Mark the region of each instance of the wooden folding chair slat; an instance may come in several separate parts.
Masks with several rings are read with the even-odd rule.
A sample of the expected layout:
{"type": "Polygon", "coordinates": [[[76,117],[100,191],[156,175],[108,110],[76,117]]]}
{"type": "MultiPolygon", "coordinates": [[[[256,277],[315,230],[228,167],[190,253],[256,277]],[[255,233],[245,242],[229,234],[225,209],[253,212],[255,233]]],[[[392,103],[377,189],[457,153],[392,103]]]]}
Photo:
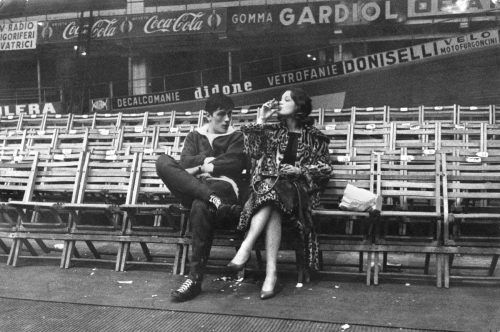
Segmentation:
{"type": "Polygon", "coordinates": [[[500,176],[500,159],[481,156],[479,162],[470,162],[468,154],[463,155],[459,150],[455,150],[452,155],[442,155],[443,172],[444,232],[444,245],[448,254],[444,256],[443,266],[445,287],[449,287],[450,279],[497,279],[494,274],[500,252],[500,176]],[[482,268],[488,271],[487,275],[472,273],[470,267],[459,265],[452,266],[453,259],[455,254],[470,255],[491,256],[491,264],[482,268]],[[466,276],[458,272],[463,269],[470,271],[466,276]]]}

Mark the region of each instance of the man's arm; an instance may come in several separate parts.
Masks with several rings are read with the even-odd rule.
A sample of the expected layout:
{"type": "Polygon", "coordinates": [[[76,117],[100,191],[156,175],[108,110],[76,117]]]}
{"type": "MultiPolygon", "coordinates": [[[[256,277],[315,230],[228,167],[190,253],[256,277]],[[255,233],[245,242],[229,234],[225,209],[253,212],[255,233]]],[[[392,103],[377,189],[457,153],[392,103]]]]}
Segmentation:
{"type": "Polygon", "coordinates": [[[204,161],[207,156],[199,151],[197,146],[195,142],[194,132],[190,132],[186,137],[180,159],[180,163],[183,168],[188,169],[192,168],[196,168],[201,165],[203,165],[204,161]]]}
{"type": "Polygon", "coordinates": [[[243,170],[246,166],[246,156],[244,152],[244,137],[241,132],[237,132],[233,134],[226,151],[224,154],[220,155],[211,162],[214,165],[212,173],[215,176],[221,175],[232,176],[237,176],[241,174],[243,170]]]}

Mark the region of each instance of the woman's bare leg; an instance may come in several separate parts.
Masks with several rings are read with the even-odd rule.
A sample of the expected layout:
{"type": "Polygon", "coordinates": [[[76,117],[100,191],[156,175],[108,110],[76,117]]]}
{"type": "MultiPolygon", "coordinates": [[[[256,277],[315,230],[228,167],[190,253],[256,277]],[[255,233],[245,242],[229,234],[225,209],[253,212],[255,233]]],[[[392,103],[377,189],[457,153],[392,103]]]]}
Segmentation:
{"type": "Polygon", "coordinates": [[[251,221],[249,230],[246,236],[239,249],[234,257],[231,261],[231,263],[236,264],[242,264],[247,261],[253,247],[256,241],[268,223],[271,216],[273,210],[271,206],[264,206],[253,216],[251,221]]]}
{"type": "Polygon", "coordinates": [[[274,208],[267,224],[266,231],[266,277],[263,284],[262,289],[264,291],[272,291],[275,286],[277,278],[277,262],[279,250],[281,242],[282,228],[282,219],[281,215],[279,211],[274,208]]]}

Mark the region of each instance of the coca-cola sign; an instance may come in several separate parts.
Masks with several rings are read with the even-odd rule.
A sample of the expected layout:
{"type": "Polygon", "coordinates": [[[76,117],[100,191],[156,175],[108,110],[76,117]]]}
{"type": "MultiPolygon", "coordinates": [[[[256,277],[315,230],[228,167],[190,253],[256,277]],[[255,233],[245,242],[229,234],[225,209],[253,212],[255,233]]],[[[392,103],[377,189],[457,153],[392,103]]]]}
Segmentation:
{"type": "Polygon", "coordinates": [[[157,15],[155,15],[148,19],[144,27],[144,33],[149,34],[158,33],[162,33],[193,32],[197,32],[201,31],[204,27],[208,25],[208,21],[203,20],[204,16],[206,16],[206,13],[200,12],[192,13],[194,12],[186,12],[188,13],[183,13],[177,17],[162,18],[157,15]]]}
{"type": "MultiPolygon", "coordinates": [[[[100,39],[103,38],[114,38],[118,30],[118,19],[114,18],[112,19],[99,19],[92,25],[91,32],[91,37],[100,39]]],[[[68,40],[78,38],[80,29],[80,25],[74,21],[68,24],[64,29],[62,35],[63,39],[68,40]]]]}
{"type": "Polygon", "coordinates": [[[46,21],[39,28],[40,43],[46,43],[77,40],[81,32],[82,26],[87,25],[91,25],[91,39],[101,40],[106,39],[133,38],[135,37],[188,34],[203,33],[217,33],[226,31],[226,8],[212,10],[201,10],[178,12],[171,12],[136,15],[104,17],[95,17],[91,20],[90,18],[66,20],[60,21],[46,21]]]}

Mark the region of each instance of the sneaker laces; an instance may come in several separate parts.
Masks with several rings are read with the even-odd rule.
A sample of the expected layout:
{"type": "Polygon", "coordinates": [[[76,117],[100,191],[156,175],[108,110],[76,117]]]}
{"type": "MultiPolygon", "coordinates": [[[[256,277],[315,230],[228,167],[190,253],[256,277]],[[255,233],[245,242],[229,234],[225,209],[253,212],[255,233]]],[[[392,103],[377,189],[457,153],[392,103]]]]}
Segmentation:
{"type": "Polygon", "coordinates": [[[181,293],[184,293],[188,291],[190,287],[194,284],[194,281],[190,279],[187,279],[179,288],[177,291],[181,293]]]}

